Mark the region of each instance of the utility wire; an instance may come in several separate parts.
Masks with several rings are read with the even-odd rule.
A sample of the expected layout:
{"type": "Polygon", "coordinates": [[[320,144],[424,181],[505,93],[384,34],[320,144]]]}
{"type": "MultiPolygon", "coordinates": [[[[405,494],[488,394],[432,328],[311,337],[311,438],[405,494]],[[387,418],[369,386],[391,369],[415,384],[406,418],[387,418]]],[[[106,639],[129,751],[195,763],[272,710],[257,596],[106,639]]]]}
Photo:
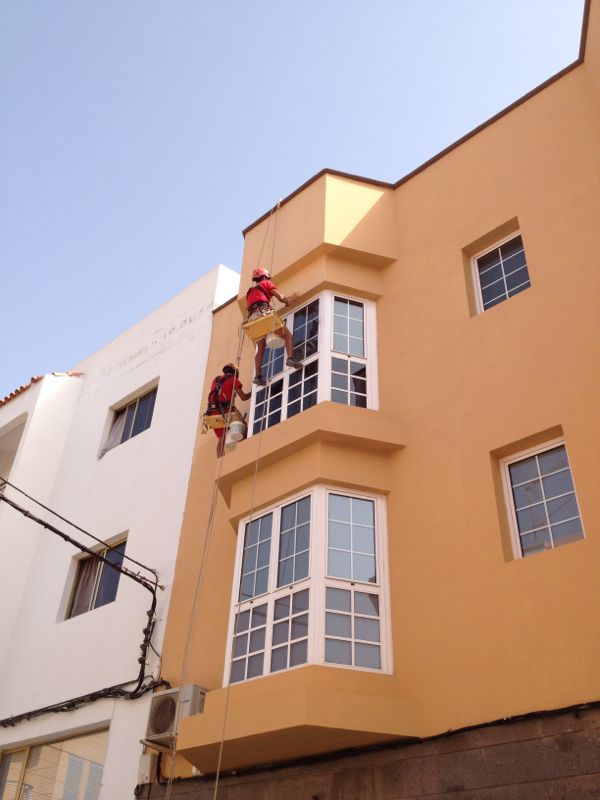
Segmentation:
{"type": "Polygon", "coordinates": [[[90,549],[49,523],[39,518],[4,495],[0,493],[0,502],[4,502],[26,517],[30,519],[92,557],[133,580],[151,593],[152,597],[151,606],[146,613],[148,620],[143,630],[143,638],[138,659],[140,666],[138,676],[132,680],[27,712],[0,720],[0,727],[12,727],[21,722],[49,713],[55,713],[74,710],[84,705],[106,698],[136,699],[144,694],[169,683],[163,680],[157,680],[146,674],[148,650],[152,645],[152,637],[155,625],[155,614],[157,602],[158,577],[156,572],[152,570],[156,577],[154,584],[145,577],[113,563],[103,555],[90,549]],[[136,683],[134,689],[127,689],[132,683],[136,683]],[[152,679],[145,683],[148,678],[152,679]]]}
{"type": "MultiPolygon", "coordinates": [[[[110,546],[107,542],[101,539],[42,503],[0,475],[0,488],[6,485],[23,495],[40,507],[52,514],[62,521],[89,537],[98,543],[103,545],[109,548],[110,546]]],[[[157,574],[156,570],[145,565],[124,553],[124,558],[141,567],[156,576],[157,574]]]]}
{"type": "Polygon", "coordinates": [[[5,496],[4,494],[0,494],[0,501],[8,504],[24,516],[34,521],[44,528],[55,534],[81,551],[106,564],[114,570],[127,576],[141,585],[154,595],[157,587],[158,589],[157,580],[153,583],[147,578],[124,567],[116,565],[100,553],[92,550],[44,520],[38,517],[31,512],[5,496]]]}

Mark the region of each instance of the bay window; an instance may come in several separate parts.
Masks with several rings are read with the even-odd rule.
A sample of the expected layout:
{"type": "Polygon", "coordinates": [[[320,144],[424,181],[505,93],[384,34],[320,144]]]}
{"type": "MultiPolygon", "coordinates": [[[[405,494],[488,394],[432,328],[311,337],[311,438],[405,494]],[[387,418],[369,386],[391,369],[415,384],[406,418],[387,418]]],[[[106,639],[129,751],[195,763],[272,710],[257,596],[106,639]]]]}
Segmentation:
{"type": "Polygon", "coordinates": [[[376,339],[375,304],[371,301],[343,296],[335,292],[325,291],[301,308],[289,314],[285,320],[293,336],[294,357],[304,363],[301,370],[292,370],[286,367],[284,347],[273,351],[266,347],[261,372],[268,385],[254,390],[250,415],[250,435],[255,434],[326,400],[348,405],[376,409],[378,404],[376,365],[376,339]]]}
{"type": "Polygon", "coordinates": [[[240,523],[224,683],[237,682],[312,663],[389,672],[391,668],[386,551],[384,499],[331,489],[320,485],[240,523]]]}

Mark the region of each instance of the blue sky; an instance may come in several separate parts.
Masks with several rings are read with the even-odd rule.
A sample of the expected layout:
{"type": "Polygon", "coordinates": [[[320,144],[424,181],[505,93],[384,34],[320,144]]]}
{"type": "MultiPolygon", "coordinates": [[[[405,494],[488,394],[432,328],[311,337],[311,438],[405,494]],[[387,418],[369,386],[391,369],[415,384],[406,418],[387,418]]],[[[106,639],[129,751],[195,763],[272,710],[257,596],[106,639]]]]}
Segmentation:
{"type": "Polygon", "coordinates": [[[0,336],[0,398],[37,373],[67,370],[220,262],[239,271],[243,242],[241,230],[324,166],[393,182],[577,58],[584,0],[0,0],[0,336]]]}

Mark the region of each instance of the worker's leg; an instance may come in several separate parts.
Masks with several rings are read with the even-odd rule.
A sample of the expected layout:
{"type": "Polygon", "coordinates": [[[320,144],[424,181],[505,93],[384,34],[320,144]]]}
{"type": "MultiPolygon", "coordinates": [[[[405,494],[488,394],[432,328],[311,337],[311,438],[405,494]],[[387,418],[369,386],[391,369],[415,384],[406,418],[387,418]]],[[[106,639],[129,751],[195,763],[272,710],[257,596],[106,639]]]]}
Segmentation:
{"type": "Polygon", "coordinates": [[[226,428],[222,428],[220,429],[214,429],[215,436],[217,437],[217,442],[216,453],[219,458],[223,456],[225,440],[225,434],[226,428]]]}
{"type": "Polygon", "coordinates": [[[301,362],[294,358],[293,351],[293,340],[292,335],[286,325],[275,332],[279,337],[284,339],[285,347],[287,358],[286,364],[295,368],[299,370],[302,366],[301,362]]]}
{"type": "Polygon", "coordinates": [[[262,362],[266,343],[264,338],[259,340],[257,344],[255,359],[255,377],[253,382],[258,385],[265,385],[261,372],[262,366],[262,362]]]}

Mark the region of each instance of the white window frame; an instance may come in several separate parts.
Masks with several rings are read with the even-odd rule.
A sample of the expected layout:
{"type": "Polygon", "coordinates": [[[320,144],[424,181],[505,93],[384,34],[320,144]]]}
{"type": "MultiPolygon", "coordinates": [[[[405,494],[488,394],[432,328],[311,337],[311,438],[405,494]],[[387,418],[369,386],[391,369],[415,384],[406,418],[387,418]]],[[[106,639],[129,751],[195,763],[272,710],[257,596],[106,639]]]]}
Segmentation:
{"type": "MultiPolygon", "coordinates": [[[[586,538],[582,515],[569,455],[564,436],[547,441],[540,445],[529,448],[501,459],[500,465],[505,502],[511,536],[511,542],[515,559],[521,559],[530,557],[523,553],[511,480],[508,467],[532,456],[541,454],[558,446],[564,446],[573,485],[573,491],[577,503],[582,530],[582,539],[586,538]]],[[[553,544],[549,550],[554,550],[558,547],[553,544]]]]}
{"type": "MultiPolygon", "coordinates": [[[[367,409],[379,410],[379,402],[377,363],[377,340],[376,305],[374,301],[344,292],[326,290],[312,296],[298,308],[293,311],[291,315],[301,310],[317,299],[319,300],[319,321],[318,350],[302,363],[308,364],[315,360],[319,361],[318,373],[317,404],[326,401],[331,401],[331,357],[358,361],[366,364],[367,390],[367,409]],[[333,348],[333,334],[334,302],[335,297],[362,304],[364,311],[364,333],[365,357],[360,357],[337,352],[333,348]]],[[[286,367],[284,359],[284,369],[271,379],[268,384],[283,380],[281,416],[279,424],[287,419],[287,401],[290,375],[296,371],[292,368],[286,367]]],[[[261,388],[254,385],[249,416],[248,436],[256,435],[260,432],[253,433],[255,418],[256,397],[261,388]]]]}
{"type": "MultiPolygon", "coordinates": [[[[475,290],[476,306],[477,313],[480,314],[492,309],[485,309],[482,295],[481,284],[478,267],[478,259],[498,248],[504,244],[519,236],[523,239],[523,235],[520,229],[496,241],[494,244],[487,247],[478,252],[471,257],[471,262],[472,278],[475,290]]],[[[527,260],[527,255],[525,255],[525,261],[527,269],[529,283],[531,288],[531,279],[529,269],[529,264],[527,260]]],[[[512,298],[506,296],[498,305],[512,298]]],[[[523,246],[525,253],[525,246],[523,241],[523,246]]]]}
{"type": "Polygon", "coordinates": [[[223,687],[229,684],[236,613],[268,602],[267,621],[262,675],[235,681],[235,684],[267,677],[313,664],[329,667],[363,671],[373,674],[390,674],[393,670],[389,585],[386,501],[383,495],[362,493],[324,484],[318,484],[301,492],[297,492],[272,505],[245,517],[239,522],[223,677],[223,687]],[[381,668],[377,669],[325,662],[325,592],[327,585],[333,588],[353,589],[379,595],[381,668]],[[377,582],[370,582],[327,577],[328,515],[327,511],[330,493],[347,497],[374,501],[377,582]],[[272,647],[273,612],[276,598],[309,588],[307,662],[271,673],[270,662],[272,647]],[[279,550],[279,522],[282,508],[307,496],[311,497],[311,521],[308,577],[280,588],[276,587],[279,550]],[[269,591],[239,603],[239,595],[245,528],[248,523],[273,512],[272,540],[269,567],[269,591]]]}

